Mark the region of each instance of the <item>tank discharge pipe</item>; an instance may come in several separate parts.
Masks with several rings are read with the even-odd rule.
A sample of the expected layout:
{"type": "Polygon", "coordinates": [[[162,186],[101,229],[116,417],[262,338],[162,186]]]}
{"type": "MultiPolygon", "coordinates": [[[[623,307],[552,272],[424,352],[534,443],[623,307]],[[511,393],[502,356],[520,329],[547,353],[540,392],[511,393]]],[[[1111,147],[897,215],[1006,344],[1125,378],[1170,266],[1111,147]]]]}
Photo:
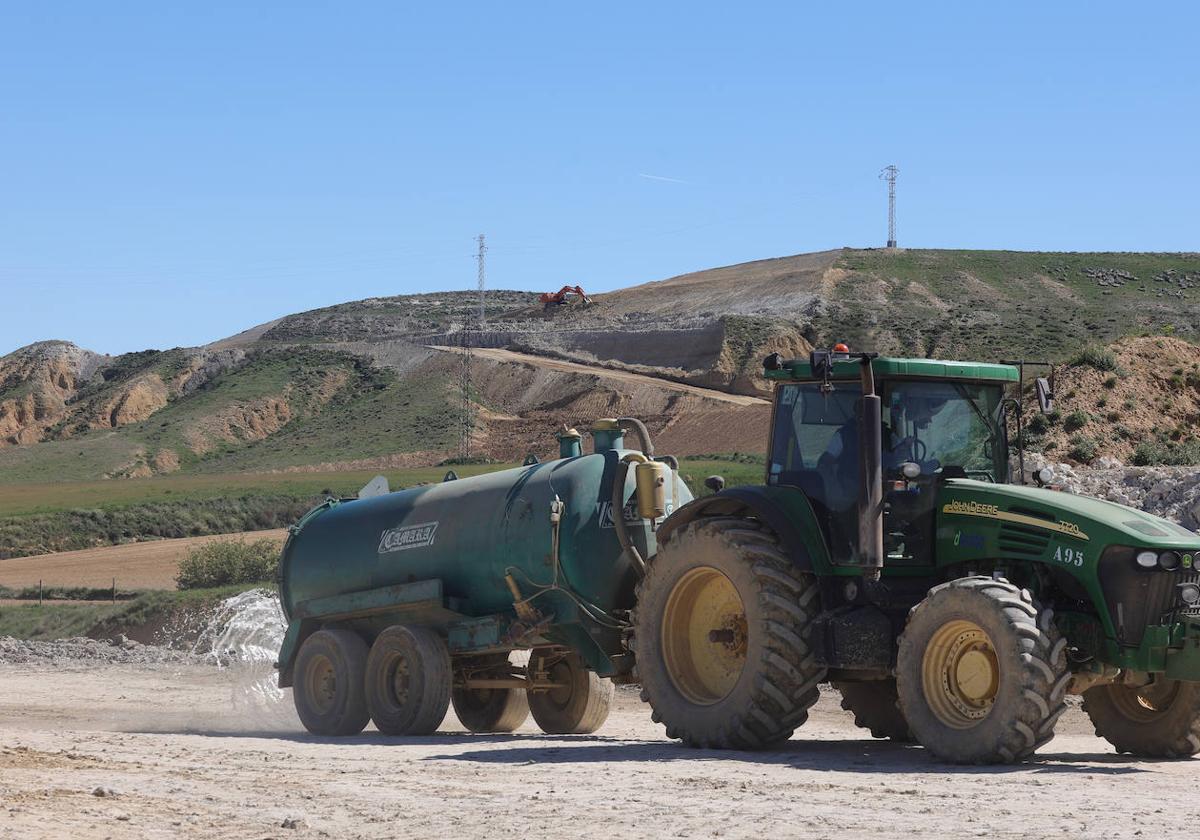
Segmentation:
{"type": "Polygon", "coordinates": [[[632,428],[637,436],[640,444],[640,449],[648,459],[654,459],[654,447],[648,430],[644,422],[637,418],[631,417],[619,417],[616,422],[621,429],[632,428]]]}

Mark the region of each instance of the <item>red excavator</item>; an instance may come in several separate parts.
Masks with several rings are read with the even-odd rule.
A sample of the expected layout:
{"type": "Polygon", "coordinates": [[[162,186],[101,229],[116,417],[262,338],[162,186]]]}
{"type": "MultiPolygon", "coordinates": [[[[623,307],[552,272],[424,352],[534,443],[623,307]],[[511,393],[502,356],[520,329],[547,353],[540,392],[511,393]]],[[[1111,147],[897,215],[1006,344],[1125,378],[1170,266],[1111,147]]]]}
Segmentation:
{"type": "Polygon", "coordinates": [[[572,294],[578,296],[581,302],[586,305],[592,302],[581,287],[577,285],[575,286],[565,285],[557,293],[546,292],[541,294],[540,300],[548,310],[552,306],[568,304],[568,296],[572,294]]]}

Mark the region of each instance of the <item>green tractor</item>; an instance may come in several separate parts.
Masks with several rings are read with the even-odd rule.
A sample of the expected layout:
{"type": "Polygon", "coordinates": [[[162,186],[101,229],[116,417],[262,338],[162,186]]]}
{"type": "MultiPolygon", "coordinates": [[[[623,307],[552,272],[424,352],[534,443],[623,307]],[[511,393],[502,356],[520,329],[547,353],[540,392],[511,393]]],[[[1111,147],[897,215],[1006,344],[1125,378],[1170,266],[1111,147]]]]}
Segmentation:
{"type": "MultiPolygon", "coordinates": [[[[1187,757],[1200,749],[1200,536],[1168,521],[1130,508],[1041,486],[1025,486],[1024,470],[1010,464],[1009,426],[1019,432],[1023,370],[1014,365],[884,358],[837,348],[800,360],[766,359],[765,374],[776,386],[764,485],[724,489],[677,509],[656,532],[659,547],[638,587],[632,642],[643,696],[669,735],[697,748],[761,748],[784,741],[803,723],[823,681],[834,683],[857,724],[877,736],[919,743],[941,760],[959,763],[1006,763],[1024,760],[1052,738],[1068,693],[1079,694],[1097,732],[1121,752],[1156,758],[1187,757]]],[[[1045,380],[1038,381],[1043,411],[1052,398],[1045,380]]]]}

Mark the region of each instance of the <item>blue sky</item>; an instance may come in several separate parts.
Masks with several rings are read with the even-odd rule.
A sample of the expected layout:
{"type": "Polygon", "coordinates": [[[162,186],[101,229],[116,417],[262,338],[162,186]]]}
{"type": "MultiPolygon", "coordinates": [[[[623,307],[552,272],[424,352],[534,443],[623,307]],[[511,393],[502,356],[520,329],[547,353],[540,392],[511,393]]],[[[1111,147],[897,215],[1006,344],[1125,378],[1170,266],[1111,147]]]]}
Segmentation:
{"type": "Polygon", "coordinates": [[[0,353],[39,339],[64,338],[105,353],[204,343],[283,314],[368,296],[468,287],[474,283],[473,238],[487,233],[491,286],[546,290],[570,281],[596,292],[712,266],[833,247],[883,245],[886,199],[877,171],[889,162],[899,165],[898,240],[908,246],[1066,250],[1200,250],[1200,92],[1194,45],[1200,14],[1188,3],[718,3],[201,3],[1,3],[0,27],[0,353]]]}

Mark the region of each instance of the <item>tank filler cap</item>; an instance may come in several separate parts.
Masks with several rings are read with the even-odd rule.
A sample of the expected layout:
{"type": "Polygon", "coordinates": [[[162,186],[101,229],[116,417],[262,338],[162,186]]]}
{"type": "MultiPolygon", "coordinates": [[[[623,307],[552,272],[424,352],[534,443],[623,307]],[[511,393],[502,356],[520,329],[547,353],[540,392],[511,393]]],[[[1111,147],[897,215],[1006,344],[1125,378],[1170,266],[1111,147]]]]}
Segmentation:
{"type": "Polygon", "coordinates": [[[566,439],[582,439],[582,435],[576,428],[569,428],[564,425],[562,429],[558,431],[556,436],[559,440],[566,439]]]}
{"type": "Polygon", "coordinates": [[[595,420],[591,432],[620,431],[620,426],[616,418],[602,418],[595,420]]]}

